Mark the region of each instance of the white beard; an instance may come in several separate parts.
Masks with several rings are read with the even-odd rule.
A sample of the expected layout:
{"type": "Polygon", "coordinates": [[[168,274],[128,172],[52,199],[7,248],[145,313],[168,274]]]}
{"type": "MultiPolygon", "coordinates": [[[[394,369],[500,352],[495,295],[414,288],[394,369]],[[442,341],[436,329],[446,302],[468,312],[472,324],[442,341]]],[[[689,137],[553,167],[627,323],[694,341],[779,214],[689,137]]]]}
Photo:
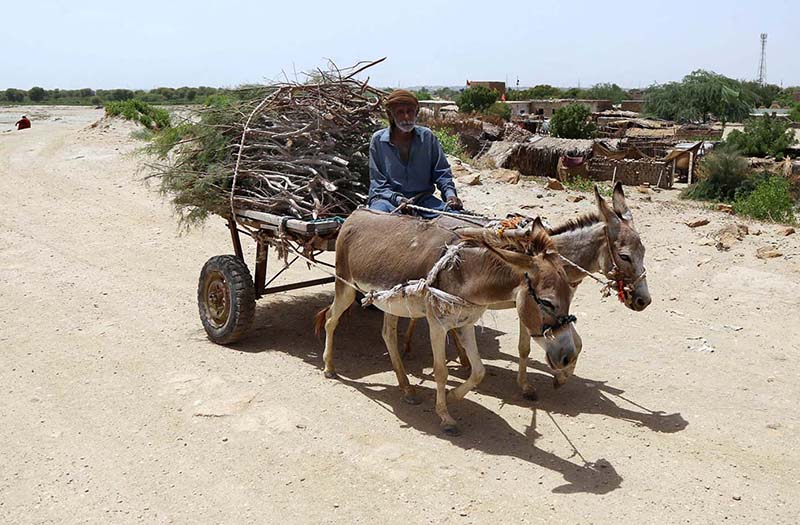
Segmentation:
{"type": "Polygon", "coordinates": [[[400,131],[407,133],[411,132],[414,128],[416,123],[415,121],[409,121],[405,122],[395,122],[395,124],[400,131]]]}

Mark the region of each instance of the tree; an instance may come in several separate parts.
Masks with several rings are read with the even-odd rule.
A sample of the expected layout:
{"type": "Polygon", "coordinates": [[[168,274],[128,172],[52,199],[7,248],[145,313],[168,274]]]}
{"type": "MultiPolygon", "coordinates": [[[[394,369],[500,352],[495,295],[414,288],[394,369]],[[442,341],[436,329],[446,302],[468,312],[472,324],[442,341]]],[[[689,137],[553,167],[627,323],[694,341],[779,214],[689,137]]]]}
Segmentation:
{"type": "Polygon", "coordinates": [[[25,91],[13,88],[9,88],[5,90],[5,98],[10,102],[21,102],[25,100],[26,95],[25,91]]]}
{"type": "Polygon", "coordinates": [[[110,99],[116,101],[121,101],[128,100],[134,98],[134,91],[127,89],[113,89],[110,94],[110,99]]]}
{"type": "Polygon", "coordinates": [[[615,83],[599,83],[588,89],[584,94],[585,98],[596,100],[611,100],[613,104],[618,104],[628,97],[628,93],[615,83]]]}
{"type": "Polygon", "coordinates": [[[770,156],[782,159],[786,149],[795,142],[794,134],[787,121],[771,115],[766,115],[745,121],[744,132],[734,130],[728,137],[723,146],[728,149],[739,152],[745,155],[761,157],[770,156]]]}
{"type": "Polygon", "coordinates": [[[44,100],[46,96],[46,92],[43,88],[38,86],[34,86],[28,91],[28,95],[31,101],[36,102],[40,102],[44,100]]]}
{"type": "Polygon", "coordinates": [[[487,110],[492,104],[498,100],[499,96],[498,91],[482,86],[473,86],[463,91],[455,100],[461,112],[479,112],[487,110]]]}
{"type": "Polygon", "coordinates": [[[562,138],[579,139],[591,138],[596,130],[595,125],[588,120],[591,112],[589,107],[583,104],[577,103],[573,103],[556,110],[550,122],[550,132],[553,136],[562,138]]]}
{"type": "Polygon", "coordinates": [[[648,91],[646,98],[645,112],[656,117],[680,121],[698,121],[707,122],[713,116],[723,121],[740,121],[747,117],[756,100],[754,94],[743,87],[742,83],[719,74],[702,70],[697,70],[684,77],[682,81],[653,86],[648,91]]]}
{"type": "Polygon", "coordinates": [[[418,91],[414,92],[417,99],[421,101],[424,100],[430,100],[433,98],[430,92],[427,91],[427,89],[423,88],[418,91]]]}

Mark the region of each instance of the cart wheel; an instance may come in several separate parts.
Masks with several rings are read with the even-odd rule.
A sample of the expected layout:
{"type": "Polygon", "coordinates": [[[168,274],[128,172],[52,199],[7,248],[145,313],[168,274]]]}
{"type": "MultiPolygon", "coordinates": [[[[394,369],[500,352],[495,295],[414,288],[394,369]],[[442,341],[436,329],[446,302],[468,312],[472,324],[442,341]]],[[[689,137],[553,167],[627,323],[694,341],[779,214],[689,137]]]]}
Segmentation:
{"type": "Polygon", "coordinates": [[[245,263],[233,255],[214,256],[207,261],[201,272],[198,285],[198,304],[201,321],[210,340],[218,344],[228,344],[237,341],[246,333],[253,321],[255,309],[255,291],[252,277],[245,263]]]}

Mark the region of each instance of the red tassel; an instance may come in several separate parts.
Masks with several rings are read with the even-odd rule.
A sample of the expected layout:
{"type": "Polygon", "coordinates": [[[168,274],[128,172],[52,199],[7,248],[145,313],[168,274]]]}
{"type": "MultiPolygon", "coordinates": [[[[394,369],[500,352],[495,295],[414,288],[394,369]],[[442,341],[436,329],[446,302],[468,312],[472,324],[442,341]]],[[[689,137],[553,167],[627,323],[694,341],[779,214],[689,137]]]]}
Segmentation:
{"type": "Polygon", "coordinates": [[[622,280],[618,280],[617,282],[618,292],[618,298],[620,302],[624,303],[625,299],[624,284],[622,280]]]}

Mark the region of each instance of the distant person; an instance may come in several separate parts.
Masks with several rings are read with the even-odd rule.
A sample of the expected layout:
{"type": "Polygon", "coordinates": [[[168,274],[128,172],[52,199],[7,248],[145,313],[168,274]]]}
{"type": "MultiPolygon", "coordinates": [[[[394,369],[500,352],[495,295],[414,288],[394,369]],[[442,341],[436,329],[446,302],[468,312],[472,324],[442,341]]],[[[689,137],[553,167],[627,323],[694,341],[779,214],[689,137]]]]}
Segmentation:
{"type": "Polygon", "coordinates": [[[27,129],[31,128],[31,122],[27,117],[26,115],[23,115],[20,120],[19,120],[14,124],[16,125],[18,130],[27,129]]]}
{"type": "MultiPolygon", "coordinates": [[[[385,105],[390,125],[372,136],[369,154],[370,186],[368,208],[392,213],[399,205],[408,203],[435,210],[462,210],[463,206],[457,195],[450,166],[439,142],[430,129],[415,125],[420,103],[411,92],[404,90],[395,90],[387,97],[385,105]],[[439,189],[445,202],[434,196],[435,187],[439,189]]],[[[420,210],[413,214],[432,219],[438,215],[420,210]]]]}

